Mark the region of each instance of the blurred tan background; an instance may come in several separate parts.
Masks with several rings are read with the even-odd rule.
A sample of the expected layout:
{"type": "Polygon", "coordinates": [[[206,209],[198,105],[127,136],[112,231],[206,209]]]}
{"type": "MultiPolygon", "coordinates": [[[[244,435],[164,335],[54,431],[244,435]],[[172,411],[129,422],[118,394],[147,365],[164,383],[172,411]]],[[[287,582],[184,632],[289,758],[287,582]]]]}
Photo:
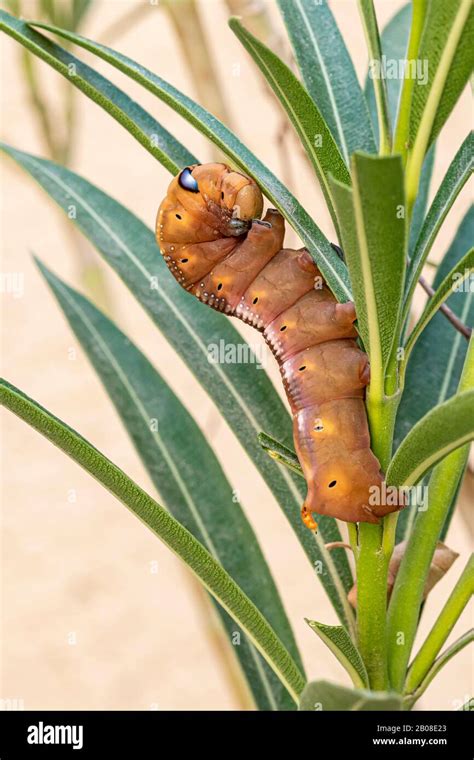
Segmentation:
{"type": "MultiPolygon", "coordinates": [[[[3,412],[2,589],[2,699],[17,699],[27,709],[238,709],[246,704],[230,681],[214,638],[214,625],[184,567],[152,534],[75,464],[11,414],[3,412]]],[[[154,490],[105,393],[30,259],[32,250],[66,281],[83,290],[74,242],[53,202],[20,170],[7,160],[2,161],[2,271],[24,274],[24,297],[2,293],[4,375],[35,399],[73,426],[150,492],[154,490]]],[[[272,569],[297,638],[309,677],[348,682],[342,669],[304,622],[304,616],[335,624],[337,618],[278,506],[203,390],[112,271],[101,265],[113,317],[143,350],[186,404],[192,399],[194,414],[219,456],[232,485],[241,491],[243,504],[272,569]]],[[[201,0],[198,4],[232,127],[250,148],[291,187],[330,238],[334,239],[329,219],[309,171],[292,136],[280,141],[281,114],[278,104],[264,92],[257,71],[225,23],[229,12],[224,0],[201,0]]],[[[72,168],[122,202],[150,226],[171,177],[131,136],[81,93],[77,93],[77,137],[71,159],[72,168]]],[[[116,22],[143,3],[118,0],[95,0],[81,30],[88,36],[111,44],[197,99],[198,95],[168,14],[159,3],[124,25],[116,22]]],[[[1,138],[19,148],[42,155],[47,154],[19,67],[19,46],[8,37],[1,41],[1,138]]],[[[212,157],[212,147],[176,114],[118,72],[78,50],[78,57],[86,59],[140,102],[203,161],[212,157]]],[[[420,709],[450,709],[458,707],[472,692],[472,653],[466,649],[446,666],[419,704],[420,709]]],[[[461,555],[428,602],[420,633],[425,635],[460,572],[470,550],[471,536],[466,519],[456,514],[446,542],[461,555]]],[[[465,91],[439,141],[432,194],[469,128],[470,96],[465,91]]],[[[331,4],[362,80],[365,75],[367,53],[355,1],[339,0],[331,4]]],[[[48,102],[59,121],[66,82],[41,61],[37,66],[48,102]]],[[[453,208],[435,244],[434,256],[443,255],[469,202],[465,191],[453,208]]],[[[382,27],[403,4],[397,0],[375,2],[382,27]]],[[[276,6],[272,0],[266,4],[276,32],[285,36],[276,6]]],[[[37,0],[23,1],[23,16],[38,18],[37,0]]],[[[458,637],[470,624],[466,611],[449,640],[458,637]]],[[[269,369],[281,393],[278,372],[270,360],[269,369]]],[[[469,484],[462,496],[464,506],[473,490],[469,484]]],[[[253,331],[237,326],[255,344],[253,331]]]]}

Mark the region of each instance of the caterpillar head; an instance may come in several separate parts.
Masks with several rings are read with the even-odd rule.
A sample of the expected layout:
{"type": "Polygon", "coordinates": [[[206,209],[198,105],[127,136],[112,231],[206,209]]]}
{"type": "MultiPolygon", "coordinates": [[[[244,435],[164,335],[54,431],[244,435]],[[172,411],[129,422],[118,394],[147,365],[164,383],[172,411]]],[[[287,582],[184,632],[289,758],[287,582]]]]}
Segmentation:
{"type": "Polygon", "coordinates": [[[157,235],[158,243],[164,241],[180,243],[213,241],[220,237],[234,237],[247,233],[253,219],[260,218],[263,208],[263,197],[255,181],[221,163],[212,163],[186,167],[171,182],[167,195],[159,209],[157,223],[157,235]]]}

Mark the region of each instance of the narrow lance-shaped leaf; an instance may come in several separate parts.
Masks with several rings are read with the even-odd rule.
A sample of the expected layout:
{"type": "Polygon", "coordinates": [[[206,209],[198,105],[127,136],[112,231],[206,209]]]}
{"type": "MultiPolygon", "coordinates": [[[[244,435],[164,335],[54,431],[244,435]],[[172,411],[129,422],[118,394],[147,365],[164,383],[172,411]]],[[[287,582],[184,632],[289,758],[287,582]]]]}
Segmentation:
{"type": "Polygon", "coordinates": [[[0,387],[0,400],[2,404],[53,443],[88,472],[137,516],[143,522],[184,562],[205,587],[244,630],[296,701],[304,686],[304,680],[297,666],[265,618],[230,576],[198,541],[173,517],[136,484],[123,472],[85,439],[68,426],[14,386],[2,379],[0,387]]]}
{"type": "MultiPolygon", "coordinates": [[[[421,697],[435,677],[447,663],[465,647],[474,641],[474,627],[467,631],[467,632],[457,639],[445,650],[444,650],[434,662],[429,670],[414,692],[405,698],[405,703],[411,708],[420,697],[421,697]]],[[[411,687],[408,682],[404,690],[411,687]]]]}
{"type": "Polygon", "coordinates": [[[352,281],[358,318],[358,328],[371,360],[371,393],[383,395],[383,378],[397,335],[405,269],[406,225],[404,210],[403,176],[400,157],[373,157],[355,153],[353,157],[353,191],[335,182],[334,187],[343,245],[352,281]]]}
{"type": "Polygon", "coordinates": [[[366,102],[357,78],[353,63],[341,34],[326,0],[319,2],[312,0],[277,0],[291,41],[300,72],[307,90],[320,111],[340,149],[347,165],[352,154],[357,150],[375,153],[376,147],[366,102]]]}
{"type": "Polygon", "coordinates": [[[351,290],[346,268],[316,224],[296,199],[286,188],[229,129],[203,108],[164,80],[131,59],[105,46],[63,29],[44,24],[34,24],[69,40],[98,56],[142,85],[192,124],[230,157],[237,166],[255,179],[264,193],[279,210],[295,230],[314,258],[329,286],[339,301],[351,300],[351,290]]]}
{"type": "Polygon", "coordinates": [[[436,145],[433,144],[426,155],[422,170],[418,192],[410,221],[410,232],[408,248],[408,255],[410,260],[413,258],[414,252],[426,215],[431,182],[433,171],[436,145]]]}
{"type": "Polygon", "coordinates": [[[420,335],[434,316],[440,307],[453,292],[470,292],[473,286],[472,277],[474,270],[474,248],[472,248],[453,268],[445,277],[428,301],[421,315],[409,336],[408,340],[405,347],[405,353],[404,362],[408,361],[409,357],[414,346],[420,335]]]}
{"type": "Polygon", "coordinates": [[[448,3],[429,1],[419,51],[418,60],[427,61],[427,81],[417,79],[414,83],[410,114],[409,145],[406,181],[408,206],[410,210],[416,197],[422,164],[426,153],[430,145],[436,138],[451,112],[471,73],[474,59],[474,15],[471,0],[452,0],[448,3]]]}
{"type": "MultiPolygon", "coordinates": [[[[412,3],[407,3],[395,15],[384,28],[381,35],[381,46],[384,61],[387,61],[389,66],[396,64],[399,68],[399,76],[386,75],[386,82],[390,123],[395,124],[398,113],[401,117],[401,105],[402,89],[406,97],[405,85],[412,80],[413,66],[417,67],[416,74],[423,77],[423,70],[419,71],[418,67],[424,65],[407,49],[410,35],[412,12],[412,3]]],[[[425,215],[434,160],[435,147],[433,144],[424,160],[418,192],[410,222],[409,252],[411,256],[419,234],[425,215]]],[[[373,125],[378,138],[377,108],[373,84],[373,80],[369,73],[366,78],[365,92],[373,125]]],[[[404,153],[397,148],[394,153],[404,153]]],[[[427,0],[421,0],[422,4],[427,0]]]]}
{"type": "Polygon", "coordinates": [[[472,172],[473,162],[474,136],[470,132],[458,151],[441,183],[420,231],[414,252],[409,265],[405,299],[405,314],[408,314],[413,293],[426,261],[438,233],[448,213],[472,172]]]}
{"type": "Polygon", "coordinates": [[[242,26],[238,19],[230,19],[229,25],[259,67],[268,83],[282,104],[298,134],[317,175],[330,212],[337,228],[337,223],[329,180],[330,173],[342,183],[350,184],[350,174],[328,127],[318,108],[298,79],[283,61],[242,26]]]}
{"type": "MultiPolygon", "coordinates": [[[[42,264],[37,263],[82,347],[90,359],[147,469],[164,505],[206,548],[233,578],[267,618],[301,669],[300,657],[275,585],[256,538],[239,504],[234,503],[233,492],[212,450],[194,420],[162,378],[146,358],[120,330],[87,299],[65,284],[42,264]]],[[[291,709],[291,702],[285,689],[244,635],[236,654],[242,666],[259,709],[291,709]]],[[[230,642],[235,629],[235,622],[218,606],[230,642]]]]}
{"type": "MultiPolygon", "coordinates": [[[[455,392],[459,382],[468,344],[464,336],[441,314],[437,313],[416,342],[406,369],[405,385],[411,392],[403,394],[397,416],[394,440],[395,451],[404,438],[420,418],[432,408],[446,400],[455,392]]],[[[451,245],[437,270],[433,285],[436,290],[448,273],[453,268],[470,245],[474,235],[474,208],[471,208],[464,217],[451,245]]],[[[474,291],[452,293],[446,304],[462,322],[468,325],[474,324],[474,291]]],[[[399,515],[397,527],[397,542],[407,539],[417,508],[403,510],[399,515]]],[[[442,540],[446,534],[459,488],[455,486],[453,499],[440,535],[442,540]]]]}
{"type": "MultiPolygon", "coordinates": [[[[406,386],[411,391],[403,395],[398,412],[395,436],[395,449],[420,418],[432,408],[449,398],[456,390],[460,377],[468,342],[442,314],[438,313],[432,319],[414,346],[406,372],[406,386]],[[436,354],[436,362],[432,357],[436,354]]],[[[451,244],[437,270],[432,287],[437,290],[443,281],[470,247],[474,234],[474,209],[472,206],[465,215],[451,244]]],[[[461,321],[468,325],[474,324],[474,293],[469,289],[462,292],[455,292],[450,295],[447,305],[461,321]]],[[[404,517],[405,511],[400,514],[399,523],[404,517]]]]}
{"type": "Polygon", "coordinates": [[[301,466],[295,452],[291,449],[267,434],[262,432],[258,437],[259,442],[262,447],[268,454],[271,457],[281,464],[284,465],[298,474],[302,477],[304,477],[301,466]]]}
{"type": "MultiPolygon", "coordinates": [[[[412,13],[411,3],[406,3],[387,24],[381,32],[381,48],[384,60],[398,63],[404,60],[406,56],[409,36],[412,13]]],[[[386,77],[386,83],[390,123],[394,124],[396,119],[402,86],[405,79],[399,76],[386,77]]],[[[365,83],[365,93],[369,107],[372,122],[377,138],[379,137],[377,109],[374,87],[373,71],[369,68],[365,83]]]]}
{"type": "Polygon", "coordinates": [[[352,576],[346,557],[341,554],[333,559],[324,544],[341,538],[335,519],[324,517],[319,522],[319,533],[315,535],[306,529],[298,517],[305,490],[299,478],[280,468],[262,451],[256,437],[262,429],[270,430],[282,442],[291,442],[291,420],[273,385],[249,348],[248,363],[213,363],[209,361],[209,348],[223,341],[224,345],[239,345],[243,340],[228,318],[205,307],[176,285],[158,251],[153,233],[136,217],[121,205],[76,174],[53,163],[4,146],[4,150],[32,175],[66,213],[72,201],[77,211],[74,221],[119,275],[196,377],[223,415],[277,499],[312,564],[320,561],[324,572],[318,575],[342,621],[350,628],[352,616],[346,596],[352,585],[352,576]]]}
{"type": "Polygon", "coordinates": [[[453,451],[474,439],[474,390],[470,390],[457,394],[447,401],[433,409],[419,421],[402,442],[391,462],[387,472],[387,482],[392,485],[400,486],[404,485],[409,486],[416,484],[429,469],[453,451]]]}
{"type": "Polygon", "coordinates": [[[400,94],[394,138],[394,152],[401,154],[404,162],[407,154],[411,107],[414,85],[417,78],[426,81],[428,74],[428,60],[419,58],[419,49],[423,31],[428,4],[428,0],[414,0],[411,4],[411,20],[410,31],[406,53],[406,68],[400,94]]]}
{"type": "Polygon", "coordinates": [[[467,459],[469,437],[458,446],[459,440],[467,421],[474,428],[474,339],[471,338],[457,393],[448,401],[433,410],[418,423],[400,446],[394,458],[394,472],[386,474],[388,482],[399,485],[402,480],[408,485],[415,484],[426,470],[434,466],[429,482],[427,508],[417,512],[396,578],[389,606],[387,625],[387,642],[390,679],[393,687],[401,690],[405,679],[406,671],[417,630],[426,581],[429,576],[431,563],[462,473],[467,459]],[[403,633],[403,647],[399,642],[399,632],[403,633]]]}
{"type": "Polygon", "coordinates": [[[147,112],[141,106],[108,80],[65,50],[32,29],[24,22],[0,10],[0,29],[24,46],[28,50],[51,66],[81,91],[105,110],[117,121],[128,130],[139,143],[172,173],[176,173],[184,166],[197,162],[196,158],[147,112]]]}
{"type": "Polygon", "coordinates": [[[330,649],[350,676],[356,688],[369,688],[369,682],[368,675],[360,654],[346,630],[341,626],[331,626],[320,623],[316,621],[306,620],[309,626],[330,649]]]}
{"type": "Polygon", "coordinates": [[[370,60],[369,65],[370,75],[373,80],[378,120],[379,141],[380,145],[379,150],[380,154],[385,155],[391,152],[392,140],[386,80],[383,71],[382,52],[378,26],[373,0],[359,0],[359,7],[364,29],[370,60]]]}
{"type": "Polygon", "coordinates": [[[411,692],[418,686],[427,675],[436,658],[462,613],[474,594],[474,554],[471,554],[462,573],[455,585],[450,595],[433,625],[427,637],[410,666],[405,685],[406,691],[411,692]]]}

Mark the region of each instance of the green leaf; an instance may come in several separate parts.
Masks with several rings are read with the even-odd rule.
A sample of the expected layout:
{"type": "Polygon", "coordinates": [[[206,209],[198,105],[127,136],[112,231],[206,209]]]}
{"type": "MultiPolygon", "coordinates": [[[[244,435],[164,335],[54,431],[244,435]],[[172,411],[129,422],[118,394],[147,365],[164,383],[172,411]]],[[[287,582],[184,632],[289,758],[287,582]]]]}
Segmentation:
{"type": "MultiPolygon", "coordinates": [[[[412,12],[411,4],[407,3],[395,15],[382,30],[381,37],[381,50],[387,61],[397,61],[404,60],[406,55],[409,36],[412,12]]],[[[386,81],[390,122],[394,124],[396,120],[403,80],[398,77],[388,77],[386,81]]],[[[365,82],[365,93],[373,126],[378,141],[378,130],[377,107],[374,90],[373,79],[367,74],[365,82]]]]}
{"type": "MultiPolygon", "coordinates": [[[[395,61],[416,60],[417,56],[407,49],[410,36],[412,13],[412,4],[406,3],[388,23],[383,30],[381,36],[382,53],[387,61],[395,61]]],[[[433,145],[430,149],[424,161],[417,198],[414,207],[410,225],[410,232],[409,251],[411,256],[425,216],[430,184],[434,161],[435,146],[433,145]]],[[[386,78],[390,123],[395,124],[397,120],[397,114],[402,115],[401,98],[407,96],[406,85],[414,80],[391,76],[386,78]]],[[[367,74],[365,86],[365,92],[372,121],[378,138],[377,110],[373,85],[373,80],[367,74]]],[[[400,153],[405,153],[397,147],[393,152],[400,153]]],[[[404,107],[409,117],[409,108],[404,107]]],[[[427,0],[421,0],[422,5],[427,0]]],[[[415,1],[415,6],[420,4],[415,1]]]]}
{"type": "Polygon", "coordinates": [[[402,711],[402,697],[395,693],[370,691],[365,689],[351,689],[323,680],[308,683],[302,693],[299,710],[308,711],[402,711]]]}
{"type": "MultiPolygon", "coordinates": [[[[294,638],[275,585],[256,538],[239,504],[234,503],[233,492],[212,449],[191,416],[149,361],[123,333],[87,299],[65,284],[42,264],[37,263],[76,336],[100,378],[151,477],[162,502],[183,526],[193,534],[234,579],[267,619],[282,640],[302,671],[302,666],[294,638]]],[[[259,709],[292,709],[287,692],[244,635],[236,654],[242,666],[259,709]]],[[[235,622],[218,606],[230,641],[235,630],[235,622]]]]}
{"type": "MultiPolygon", "coordinates": [[[[394,132],[394,152],[402,155],[404,165],[407,157],[412,97],[416,78],[415,73],[408,68],[407,73],[404,77],[399,99],[398,116],[394,132]]],[[[416,65],[416,76],[427,76],[427,69],[418,71],[419,66],[428,66],[429,62],[419,57],[419,49],[425,21],[428,4],[428,0],[413,0],[412,4],[411,23],[407,47],[399,59],[406,59],[408,67],[416,65]]]]}
{"type": "Polygon", "coordinates": [[[277,0],[291,41],[300,72],[307,90],[329,127],[347,164],[353,152],[357,150],[375,153],[376,147],[366,102],[358,81],[353,64],[341,34],[326,0],[317,3],[312,0],[277,0]]]}
{"type": "Polygon", "coordinates": [[[223,151],[238,167],[256,180],[263,192],[280,211],[297,233],[312,255],[329,286],[339,301],[352,300],[348,274],[345,266],[311,217],[287,189],[225,125],[188,97],[153,73],[131,59],[105,46],[68,31],[49,25],[38,23],[34,25],[48,30],[80,46],[101,58],[145,87],[193,125],[223,151]]]}
{"type": "MultiPolygon", "coordinates": [[[[387,620],[387,641],[390,681],[393,687],[401,691],[405,682],[406,670],[417,631],[426,581],[439,538],[445,525],[458,484],[466,463],[469,447],[465,445],[457,448],[443,458],[434,468],[429,481],[428,508],[417,511],[397,574],[389,605],[387,620]],[[400,633],[403,633],[403,645],[400,645],[400,633]]],[[[469,394],[474,394],[474,339],[471,339],[456,395],[449,401],[428,413],[434,416],[451,404],[453,416],[453,428],[463,425],[465,421],[459,416],[466,413],[461,399],[469,394]],[[455,408],[455,403],[460,400],[461,404],[455,408]]],[[[415,427],[405,440],[409,440],[410,436],[417,437],[427,414],[415,427]]],[[[441,430],[427,430],[427,435],[433,433],[434,442],[440,433],[446,435],[441,421],[441,430]]],[[[417,476],[410,473],[406,481],[409,486],[416,481],[417,476]]],[[[474,415],[470,409],[471,425],[474,425],[474,415]]],[[[404,441],[395,456],[403,449],[404,441]]],[[[434,443],[428,440],[428,447],[434,443]]]]}
{"type": "Polygon", "coordinates": [[[311,563],[321,562],[324,572],[318,575],[342,622],[350,627],[352,618],[346,596],[353,582],[347,558],[341,554],[333,559],[324,544],[341,538],[335,519],[324,517],[319,521],[319,532],[316,536],[303,525],[299,514],[305,490],[299,479],[277,466],[261,449],[256,436],[263,429],[270,430],[278,439],[289,443],[292,439],[291,419],[266,373],[259,367],[255,355],[249,350],[249,363],[211,363],[209,349],[223,341],[223,345],[242,345],[242,337],[232,326],[229,319],[201,304],[179,287],[171,276],[157,248],[153,233],[134,215],[111,198],[74,173],[49,161],[4,146],[4,150],[32,175],[65,212],[73,202],[76,208],[75,223],[122,279],[190,369],[217,406],[275,496],[290,523],[311,563]]]}
{"type": "Polygon", "coordinates": [[[431,667],[423,679],[414,692],[405,698],[405,703],[410,709],[426,690],[431,682],[447,663],[466,646],[474,641],[474,628],[472,628],[453,642],[433,663],[431,667]]]}
{"type": "Polygon", "coordinates": [[[409,310],[414,290],[437,235],[448,213],[472,172],[473,161],[474,137],[469,133],[454,158],[441,184],[431,205],[420,232],[408,270],[405,300],[405,314],[409,310]]]}
{"type": "MultiPolygon", "coordinates": [[[[409,392],[403,394],[397,416],[394,440],[395,450],[420,418],[432,408],[446,400],[455,392],[458,385],[467,349],[468,342],[441,313],[437,313],[425,329],[416,343],[407,366],[405,385],[409,392]]],[[[472,242],[474,228],[474,208],[471,208],[465,216],[454,238],[437,271],[433,284],[436,289],[472,242]]],[[[474,320],[474,292],[454,293],[448,298],[447,306],[466,324],[472,324],[474,320]]],[[[416,508],[402,510],[399,515],[397,527],[397,543],[407,539],[416,513],[416,508]]],[[[456,500],[460,484],[454,488],[453,500],[440,536],[441,540],[445,537],[456,500]]]]}
{"type": "Polygon", "coordinates": [[[85,439],[60,420],[12,385],[2,379],[0,387],[0,400],[2,404],[53,443],[88,472],[127,507],[158,536],[163,543],[181,559],[245,632],[296,701],[304,686],[304,679],[292,658],[265,618],[230,576],[198,541],[175,519],[115,465],[85,439]]]}
{"type": "Polygon", "coordinates": [[[369,74],[373,80],[377,114],[380,149],[380,154],[385,155],[390,154],[392,141],[386,79],[383,74],[382,59],[382,52],[378,26],[373,0],[359,0],[359,8],[362,20],[370,59],[369,74]]]}
{"type": "Polygon", "coordinates": [[[418,57],[422,61],[428,61],[427,82],[417,79],[414,84],[411,103],[409,137],[410,148],[408,154],[407,175],[406,179],[408,204],[410,208],[416,197],[421,168],[424,157],[431,143],[435,140],[468,80],[472,70],[474,45],[473,34],[473,13],[471,0],[452,0],[448,3],[429,0],[418,57]]]}
{"type": "MultiPolygon", "coordinates": [[[[400,157],[373,157],[355,153],[353,157],[353,191],[335,182],[336,200],[343,245],[351,277],[358,320],[358,329],[370,357],[371,367],[371,393],[376,392],[374,387],[383,381],[384,372],[393,348],[398,339],[397,333],[405,267],[406,233],[406,224],[403,213],[404,206],[403,175],[400,157]]],[[[383,388],[376,391],[382,394],[383,388]]]]}
{"type": "Polygon", "coordinates": [[[466,279],[471,278],[474,268],[474,248],[471,248],[446,276],[429,299],[420,317],[409,336],[408,340],[405,347],[405,355],[404,362],[408,361],[412,350],[420,335],[434,316],[440,307],[453,292],[471,292],[471,282],[466,289],[463,284],[466,279]]]}
{"type": "Polygon", "coordinates": [[[369,683],[368,675],[360,654],[345,628],[341,626],[331,626],[310,620],[306,620],[311,629],[315,632],[334,654],[349,674],[356,688],[369,688],[369,683]]]}
{"type": "Polygon", "coordinates": [[[474,595],[474,554],[471,554],[461,575],[458,579],[451,593],[440,612],[426,638],[410,666],[405,685],[405,689],[409,693],[419,686],[434,664],[439,653],[464,610],[474,595]]]}
{"type": "Polygon", "coordinates": [[[51,66],[92,100],[103,108],[119,123],[152,155],[167,169],[174,174],[185,165],[196,163],[197,159],[137,103],[109,81],[69,53],[32,29],[24,22],[0,10],[0,29],[51,66]]]}
{"type": "MultiPolygon", "coordinates": [[[[436,405],[443,402],[455,392],[460,378],[468,343],[465,339],[443,315],[438,313],[428,325],[416,343],[408,364],[405,383],[410,392],[403,395],[398,412],[395,436],[395,449],[420,418],[436,405]]],[[[474,207],[471,207],[464,217],[453,240],[438,269],[432,286],[437,289],[471,244],[474,231],[474,207]]],[[[472,324],[474,320],[474,295],[471,291],[454,293],[448,298],[447,305],[465,324],[472,324]]],[[[399,521],[403,520],[406,510],[400,514],[399,521]]]]}
{"type": "Polygon", "coordinates": [[[322,190],[335,225],[337,226],[331,189],[329,185],[329,174],[342,183],[350,184],[350,174],[333,137],[317,106],[291,70],[270,50],[242,26],[238,20],[234,18],[229,21],[229,25],[259,67],[266,80],[280,101],[297,132],[318,177],[322,190]]]}
{"type": "Polygon", "coordinates": [[[451,452],[471,441],[474,437],[474,390],[470,390],[457,394],[447,401],[433,409],[424,416],[407,435],[394,455],[387,472],[387,481],[390,485],[403,486],[410,486],[416,484],[427,471],[451,452]]]}
{"type": "Polygon", "coordinates": [[[304,478],[303,472],[300,464],[295,452],[291,449],[267,434],[262,432],[258,436],[258,440],[263,450],[267,452],[269,456],[275,460],[280,464],[284,465],[304,478]]]}
{"type": "Polygon", "coordinates": [[[425,219],[430,187],[434,164],[436,144],[432,144],[426,156],[423,166],[420,181],[418,193],[414,206],[410,224],[410,232],[408,250],[410,261],[413,257],[415,248],[425,219]]]}
{"type": "Polygon", "coordinates": [[[73,0],[72,4],[71,15],[71,29],[77,29],[82,23],[83,19],[92,3],[92,0],[73,0]]]}

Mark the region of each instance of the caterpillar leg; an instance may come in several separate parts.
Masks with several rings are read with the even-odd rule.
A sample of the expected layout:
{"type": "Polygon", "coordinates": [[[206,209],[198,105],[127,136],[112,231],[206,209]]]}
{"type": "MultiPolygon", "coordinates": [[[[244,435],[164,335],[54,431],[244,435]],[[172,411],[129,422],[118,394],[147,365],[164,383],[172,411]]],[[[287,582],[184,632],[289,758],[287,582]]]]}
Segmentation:
{"type": "Polygon", "coordinates": [[[315,531],[319,528],[317,523],[312,516],[311,512],[307,509],[304,504],[301,510],[301,515],[303,522],[308,529],[315,531]]]}

